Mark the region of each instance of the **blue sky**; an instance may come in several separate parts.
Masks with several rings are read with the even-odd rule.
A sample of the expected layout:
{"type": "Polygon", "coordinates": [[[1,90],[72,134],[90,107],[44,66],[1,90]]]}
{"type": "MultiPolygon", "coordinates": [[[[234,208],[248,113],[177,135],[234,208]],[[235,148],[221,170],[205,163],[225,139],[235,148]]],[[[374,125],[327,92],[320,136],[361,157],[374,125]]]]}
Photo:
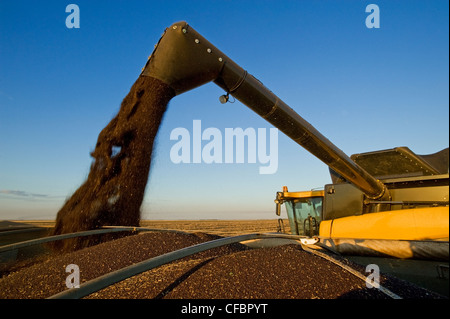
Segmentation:
{"type": "MultiPolygon", "coordinates": [[[[420,154],[434,153],[449,146],[449,14],[448,1],[311,1],[176,1],[14,1],[0,0],[0,219],[54,218],[65,199],[73,193],[87,177],[91,161],[89,153],[93,150],[99,133],[118,111],[121,102],[138,76],[164,29],[176,21],[185,20],[217,47],[262,82],[347,154],[405,146],[420,154]],[[380,7],[380,29],[367,29],[365,8],[372,2],[380,7]],[[77,4],[80,10],[80,29],[67,29],[65,7],[71,3],[77,4]]],[[[278,138],[278,171],[273,175],[259,175],[258,164],[174,164],[168,155],[175,142],[170,140],[170,132],[179,126],[192,131],[193,119],[202,120],[202,128],[213,127],[224,133],[225,128],[268,128],[273,127],[239,102],[222,105],[217,101],[223,90],[211,83],[172,99],[155,143],[152,167],[142,211],[145,219],[193,219],[274,218],[274,193],[285,185],[291,190],[306,190],[320,187],[331,182],[327,167],[280,132],[278,138]]]]}

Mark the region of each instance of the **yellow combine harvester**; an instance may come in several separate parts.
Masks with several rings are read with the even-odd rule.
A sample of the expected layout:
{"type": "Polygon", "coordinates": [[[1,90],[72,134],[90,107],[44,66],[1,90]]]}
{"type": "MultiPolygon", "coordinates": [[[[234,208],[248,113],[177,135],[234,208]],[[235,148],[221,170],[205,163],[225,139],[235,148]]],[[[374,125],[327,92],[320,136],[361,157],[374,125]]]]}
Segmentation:
{"type": "Polygon", "coordinates": [[[286,186],[276,197],[277,214],[280,215],[281,204],[285,204],[292,233],[317,238],[318,242],[330,249],[343,254],[352,255],[385,256],[401,258],[448,260],[449,220],[448,198],[449,194],[448,177],[448,149],[428,156],[418,156],[405,147],[400,147],[394,149],[355,155],[351,157],[353,161],[382,181],[390,195],[388,200],[374,200],[367,198],[363,192],[354,185],[347,182],[331,169],[333,183],[325,186],[323,191],[289,192],[286,186]]]}

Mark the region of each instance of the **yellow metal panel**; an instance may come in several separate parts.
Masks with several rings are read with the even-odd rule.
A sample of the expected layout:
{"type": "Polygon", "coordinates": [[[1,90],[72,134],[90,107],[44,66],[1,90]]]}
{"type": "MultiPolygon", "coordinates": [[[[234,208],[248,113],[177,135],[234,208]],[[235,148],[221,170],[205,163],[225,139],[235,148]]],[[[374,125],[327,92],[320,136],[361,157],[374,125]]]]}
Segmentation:
{"type": "Polygon", "coordinates": [[[449,236],[449,207],[430,207],[428,208],[423,208],[399,210],[353,216],[323,221],[320,224],[320,236],[336,238],[386,239],[403,240],[433,240],[444,239],[448,240],[449,236]]]}
{"type": "Polygon", "coordinates": [[[324,195],[324,190],[315,190],[314,191],[310,191],[290,192],[282,192],[283,196],[283,198],[287,199],[298,198],[304,198],[319,197],[323,197],[324,195]]]}
{"type": "Polygon", "coordinates": [[[324,220],[326,221],[321,221],[319,225],[319,236],[324,237],[331,237],[331,232],[333,221],[334,220],[324,220]]]}

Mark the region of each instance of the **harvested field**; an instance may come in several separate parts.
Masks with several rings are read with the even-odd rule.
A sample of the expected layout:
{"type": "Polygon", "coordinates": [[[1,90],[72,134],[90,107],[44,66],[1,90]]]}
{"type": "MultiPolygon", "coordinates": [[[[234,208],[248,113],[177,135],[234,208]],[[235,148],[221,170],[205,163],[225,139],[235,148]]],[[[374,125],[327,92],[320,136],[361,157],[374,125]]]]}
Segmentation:
{"type": "MultiPolygon", "coordinates": [[[[278,219],[260,219],[256,220],[140,220],[140,227],[145,227],[164,230],[167,229],[178,230],[186,232],[201,232],[223,236],[231,236],[240,234],[251,233],[278,232],[280,225],[278,219]]],[[[55,221],[47,220],[28,220],[26,221],[0,221],[0,231],[5,230],[9,230],[18,228],[39,227],[51,228],[55,226],[55,221]]],[[[286,218],[281,221],[281,229],[283,232],[290,233],[289,222],[286,218]]]]}
{"type": "MultiPolygon", "coordinates": [[[[167,220],[141,220],[141,226],[159,229],[171,229],[189,232],[202,232],[224,236],[231,236],[248,233],[267,232],[275,232],[278,230],[279,226],[277,219],[266,219],[262,220],[183,220],[177,220],[173,221],[167,220]]],[[[290,233],[289,223],[288,220],[283,220],[283,225],[285,232],[290,233]]]]}

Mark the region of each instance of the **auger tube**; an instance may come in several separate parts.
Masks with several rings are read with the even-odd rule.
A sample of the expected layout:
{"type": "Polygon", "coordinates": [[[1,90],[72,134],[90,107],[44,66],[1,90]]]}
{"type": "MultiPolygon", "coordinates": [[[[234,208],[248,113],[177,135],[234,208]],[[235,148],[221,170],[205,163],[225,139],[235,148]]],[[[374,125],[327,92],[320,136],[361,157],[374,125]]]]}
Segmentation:
{"type": "Polygon", "coordinates": [[[239,66],[186,23],[182,21],[174,24],[166,29],[142,71],[141,76],[148,76],[157,78],[173,88],[177,95],[207,83],[213,82],[265,119],[311,153],[362,191],[370,200],[389,200],[390,196],[386,186],[353,161],[344,153],[253,76],[239,66]]]}

